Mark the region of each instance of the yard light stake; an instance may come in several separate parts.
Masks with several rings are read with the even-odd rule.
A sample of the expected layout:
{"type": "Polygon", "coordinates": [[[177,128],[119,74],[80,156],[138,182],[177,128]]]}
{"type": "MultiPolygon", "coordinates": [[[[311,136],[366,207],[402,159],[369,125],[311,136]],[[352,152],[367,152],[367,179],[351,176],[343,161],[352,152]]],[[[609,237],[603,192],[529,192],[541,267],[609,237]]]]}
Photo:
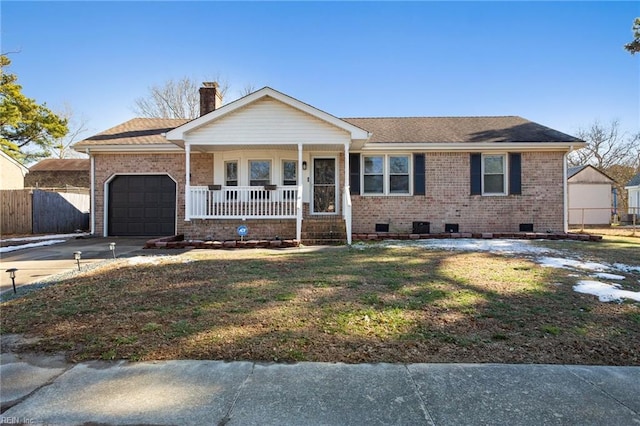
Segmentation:
{"type": "Polygon", "coordinates": [[[7,269],[6,272],[9,273],[10,277],[12,281],[13,291],[15,295],[16,291],[15,280],[17,268],[9,268],[11,269],[7,269]]]}
{"type": "Polygon", "coordinates": [[[111,251],[114,259],[116,258],[115,251],[116,244],[115,242],[111,242],[110,244],[109,242],[109,248],[111,251]]]}
{"type": "Polygon", "coordinates": [[[81,253],[83,252],[79,251],[75,251],[74,254],[74,259],[76,260],[78,268],[78,272],[79,271],[81,270],[80,265],[81,253]]]}

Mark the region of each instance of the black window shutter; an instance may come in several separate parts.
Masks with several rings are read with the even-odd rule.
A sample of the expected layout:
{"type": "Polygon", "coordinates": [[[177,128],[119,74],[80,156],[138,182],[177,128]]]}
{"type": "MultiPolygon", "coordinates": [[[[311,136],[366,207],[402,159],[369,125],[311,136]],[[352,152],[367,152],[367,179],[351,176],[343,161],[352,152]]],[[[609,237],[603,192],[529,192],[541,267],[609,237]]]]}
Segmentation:
{"type": "Polygon", "coordinates": [[[509,153],[509,194],[521,194],[521,153],[509,153]]]}
{"type": "Polygon", "coordinates": [[[480,153],[475,153],[470,155],[470,189],[471,195],[481,195],[482,191],[482,178],[481,174],[482,166],[482,157],[480,153]]]}
{"type": "Polygon", "coordinates": [[[350,166],[349,177],[350,193],[353,195],[360,195],[360,154],[354,153],[349,153],[349,168],[350,166]]]}
{"type": "Polygon", "coordinates": [[[417,153],[413,155],[414,169],[414,183],[413,191],[414,195],[425,195],[425,154],[421,153],[417,153]]]}

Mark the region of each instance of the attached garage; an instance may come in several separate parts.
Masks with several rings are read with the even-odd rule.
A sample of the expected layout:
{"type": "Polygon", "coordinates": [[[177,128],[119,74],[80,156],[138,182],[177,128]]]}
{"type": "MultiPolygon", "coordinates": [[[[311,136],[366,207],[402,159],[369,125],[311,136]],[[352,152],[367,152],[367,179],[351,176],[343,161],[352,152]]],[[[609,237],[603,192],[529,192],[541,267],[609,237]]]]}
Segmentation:
{"type": "Polygon", "coordinates": [[[108,236],[165,236],[174,235],[176,231],[176,182],[167,175],[117,175],[108,184],[108,236]]]}

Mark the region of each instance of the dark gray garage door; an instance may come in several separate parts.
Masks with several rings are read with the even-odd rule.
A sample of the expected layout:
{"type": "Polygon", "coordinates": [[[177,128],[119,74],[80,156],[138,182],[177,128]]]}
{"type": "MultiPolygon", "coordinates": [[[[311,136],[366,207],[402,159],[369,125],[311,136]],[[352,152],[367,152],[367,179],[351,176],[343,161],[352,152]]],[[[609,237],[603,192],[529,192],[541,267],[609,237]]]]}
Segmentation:
{"type": "Polygon", "coordinates": [[[109,184],[108,231],[109,236],[169,236],[175,234],[176,209],[176,183],[166,175],[124,175],[115,177],[109,184]]]}

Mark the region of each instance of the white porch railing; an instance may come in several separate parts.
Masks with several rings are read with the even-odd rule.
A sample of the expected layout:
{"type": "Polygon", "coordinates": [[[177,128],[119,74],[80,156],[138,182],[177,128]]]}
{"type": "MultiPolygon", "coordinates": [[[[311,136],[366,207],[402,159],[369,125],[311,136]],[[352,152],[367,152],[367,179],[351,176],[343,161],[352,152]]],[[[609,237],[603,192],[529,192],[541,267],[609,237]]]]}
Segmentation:
{"type": "Polygon", "coordinates": [[[301,200],[302,186],[278,186],[273,189],[266,189],[270,187],[254,186],[229,186],[218,189],[211,189],[207,186],[192,186],[187,188],[188,192],[189,218],[194,219],[294,219],[299,217],[298,206],[301,200]]]}

